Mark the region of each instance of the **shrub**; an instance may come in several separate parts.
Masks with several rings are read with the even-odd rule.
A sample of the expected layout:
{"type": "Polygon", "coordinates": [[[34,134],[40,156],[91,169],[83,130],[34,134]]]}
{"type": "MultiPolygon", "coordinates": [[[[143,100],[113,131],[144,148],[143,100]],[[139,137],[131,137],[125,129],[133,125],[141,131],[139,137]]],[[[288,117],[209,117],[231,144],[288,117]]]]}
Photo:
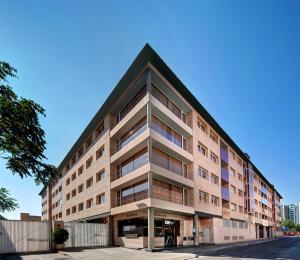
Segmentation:
{"type": "Polygon", "coordinates": [[[53,233],[53,237],[55,244],[63,244],[67,239],[68,241],[69,235],[69,234],[67,230],[63,229],[59,229],[57,230],[53,233]]]}

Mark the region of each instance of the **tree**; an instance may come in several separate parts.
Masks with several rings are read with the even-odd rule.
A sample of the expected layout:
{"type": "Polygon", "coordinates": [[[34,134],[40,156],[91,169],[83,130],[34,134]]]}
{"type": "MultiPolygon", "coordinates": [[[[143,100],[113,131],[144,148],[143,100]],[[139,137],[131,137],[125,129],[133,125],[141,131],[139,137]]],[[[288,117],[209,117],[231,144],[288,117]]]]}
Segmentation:
{"type": "MultiPolygon", "coordinates": [[[[15,199],[10,197],[9,191],[6,188],[0,187],[0,213],[3,213],[5,211],[12,211],[19,207],[19,206],[15,199]]],[[[0,214],[0,219],[4,219],[3,218],[0,214]]]]}
{"type": "Polygon", "coordinates": [[[300,232],[300,224],[296,224],[295,227],[295,231],[296,231],[300,232]]]}
{"type": "MultiPolygon", "coordinates": [[[[35,178],[36,184],[48,185],[52,178],[56,175],[57,171],[56,167],[45,163],[46,158],[44,154],[46,142],[45,139],[45,133],[41,127],[39,120],[39,116],[45,116],[45,110],[38,104],[32,100],[17,96],[8,84],[8,77],[17,78],[17,70],[14,68],[7,62],[0,62],[0,157],[6,161],[6,167],[14,174],[18,174],[21,178],[31,176],[35,178]]],[[[13,202],[6,196],[0,195],[0,199],[7,202],[13,202]]],[[[9,207],[4,210],[14,209],[14,207],[9,207]]],[[[7,189],[4,193],[3,194],[7,194],[7,189]]]]}
{"type": "Polygon", "coordinates": [[[283,220],[282,226],[284,226],[290,229],[293,229],[295,226],[294,222],[291,220],[285,220],[284,222],[283,220]]]}

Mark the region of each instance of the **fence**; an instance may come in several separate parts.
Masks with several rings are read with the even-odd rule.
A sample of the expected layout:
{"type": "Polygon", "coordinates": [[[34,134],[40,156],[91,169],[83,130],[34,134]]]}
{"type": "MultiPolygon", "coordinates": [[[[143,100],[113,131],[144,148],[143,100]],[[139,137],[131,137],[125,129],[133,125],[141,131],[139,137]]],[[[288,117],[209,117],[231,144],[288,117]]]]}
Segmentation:
{"type": "Polygon", "coordinates": [[[88,223],[65,222],[64,225],[64,229],[66,229],[69,233],[69,238],[65,243],[65,247],[77,247],[100,246],[108,246],[109,244],[109,228],[108,224],[88,223]]]}
{"type": "Polygon", "coordinates": [[[50,248],[50,226],[48,222],[33,222],[10,220],[0,220],[0,254],[8,253],[25,252],[48,251],[50,248]]]}

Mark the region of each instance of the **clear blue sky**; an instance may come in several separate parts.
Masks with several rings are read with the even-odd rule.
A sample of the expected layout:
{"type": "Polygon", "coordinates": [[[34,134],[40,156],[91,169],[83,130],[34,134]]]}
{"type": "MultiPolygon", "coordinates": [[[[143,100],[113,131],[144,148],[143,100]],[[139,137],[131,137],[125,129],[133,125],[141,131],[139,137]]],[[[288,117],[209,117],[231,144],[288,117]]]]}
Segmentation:
{"type": "MultiPolygon", "coordinates": [[[[300,201],[300,106],[300,1],[295,0],[219,1],[206,0],[190,1],[76,1],[72,0],[54,1],[24,1],[0,0],[1,19],[0,28],[0,59],[9,62],[18,69],[19,80],[11,82],[16,92],[22,96],[34,99],[46,109],[47,117],[41,121],[46,132],[47,146],[46,154],[50,162],[58,165],[146,42],[150,44],[242,149],[249,154],[256,165],[276,186],[285,198],[284,202],[300,201]]],[[[40,214],[40,199],[38,195],[41,187],[36,187],[32,179],[21,180],[18,176],[13,176],[6,170],[3,161],[0,164],[0,185],[8,188],[21,205],[20,209],[3,216],[19,219],[19,212],[29,212],[33,214],[40,214]]]]}

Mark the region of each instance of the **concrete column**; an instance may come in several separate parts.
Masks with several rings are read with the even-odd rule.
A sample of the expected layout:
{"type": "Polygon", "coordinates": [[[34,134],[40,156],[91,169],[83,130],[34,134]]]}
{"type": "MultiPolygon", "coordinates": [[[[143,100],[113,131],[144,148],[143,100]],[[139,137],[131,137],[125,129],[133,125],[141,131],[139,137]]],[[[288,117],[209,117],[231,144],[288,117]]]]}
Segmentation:
{"type": "Polygon", "coordinates": [[[266,226],[263,226],[263,238],[267,238],[267,233],[266,226]]]}
{"type": "Polygon", "coordinates": [[[148,172],[148,198],[152,198],[152,183],[153,177],[151,172],[148,172]]]}
{"type": "Polygon", "coordinates": [[[154,249],[154,208],[148,208],[148,250],[150,250],[150,251],[154,249]]]}
{"type": "Polygon", "coordinates": [[[198,214],[195,214],[193,220],[193,227],[195,232],[194,235],[194,245],[197,245],[198,247],[199,243],[199,219],[198,214]]]}

